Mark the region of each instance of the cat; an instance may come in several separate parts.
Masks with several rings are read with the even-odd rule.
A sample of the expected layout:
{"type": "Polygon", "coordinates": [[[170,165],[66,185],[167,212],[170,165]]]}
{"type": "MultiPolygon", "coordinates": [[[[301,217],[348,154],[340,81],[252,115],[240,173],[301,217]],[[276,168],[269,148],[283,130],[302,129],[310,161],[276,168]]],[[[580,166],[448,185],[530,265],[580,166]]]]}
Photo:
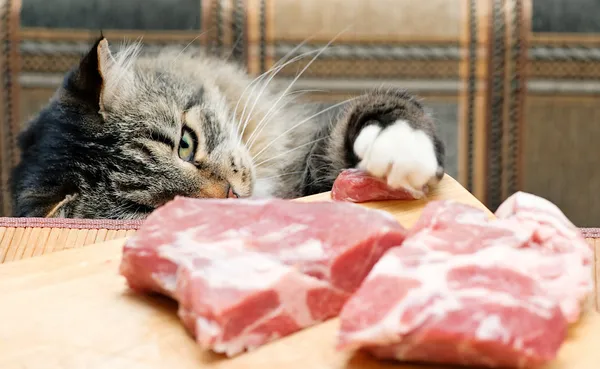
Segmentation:
{"type": "Polygon", "coordinates": [[[177,196],[204,198],[295,198],[329,191],[336,177],[343,169],[357,167],[385,180],[392,188],[405,187],[417,198],[424,196],[424,188],[437,184],[444,175],[444,144],[439,137],[434,120],[416,96],[397,88],[377,88],[334,105],[326,106],[297,101],[290,88],[276,88],[272,82],[276,72],[295,60],[282,60],[267,73],[253,79],[236,63],[214,55],[165,49],[157,55],[140,55],[140,44],[132,44],[113,54],[106,38],[101,36],[65,78],[46,106],[31,120],[18,137],[21,158],[11,175],[14,216],[116,219],[143,219],[155,209],[177,196]]]}

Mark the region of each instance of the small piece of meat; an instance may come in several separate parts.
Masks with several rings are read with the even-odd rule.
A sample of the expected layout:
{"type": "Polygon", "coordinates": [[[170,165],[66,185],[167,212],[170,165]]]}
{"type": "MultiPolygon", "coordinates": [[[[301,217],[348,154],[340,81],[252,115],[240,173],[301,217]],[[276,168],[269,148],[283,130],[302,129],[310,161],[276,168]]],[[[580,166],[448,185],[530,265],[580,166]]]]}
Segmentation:
{"type": "Polygon", "coordinates": [[[558,305],[531,276],[514,270],[513,264],[521,257],[521,250],[498,246],[482,249],[473,253],[459,254],[452,257],[428,261],[405,245],[388,251],[376,265],[361,287],[346,304],[340,314],[341,324],[338,339],[338,349],[363,349],[382,359],[394,359],[402,361],[493,367],[534,368],[553,360],[567,334],[567,323],[558,305]]]}
{"type": "Polygon", "coordinates": [[[371,201],[400,200],[415,200],[421,196],[406,189],[393,189],[389,187],[385,181],[370,175],[364,171],[357,169],[347,169],[340,173],[334,182],[331,192],[331,198],[336,201],[345,201],[359,203],[371,201]]]}
{"type": "Polygon", "coordinates": [[[226,199],[192,199],[178,197],[152,213],[133,237],[128,240],[124,248],[120,271],[132,289],[142,292],[158,292],[179,300],[180,306],[179,315],[186,326],[203,346],[231,355],[250,349],[338,314],[343,302],[358,288],[373,266],[388,249],[401,244],[406,236],[406,230],[388,213],[349,203],[324,202],[306,203],[278,199],[258,200],[226,199]],[[269,311],[250,322],[236,320],[244,311],[268,309],[261,303],[270,299],[269,311]],[[308,309],[313,319],[307,319],[307,314],[293,315],[308,309]],[[297,291],[296,299],[287,298],[289,291],[297,291]],[[257,281],[265,274],[264,283],[251,284],[250,280],[257,281]]]}

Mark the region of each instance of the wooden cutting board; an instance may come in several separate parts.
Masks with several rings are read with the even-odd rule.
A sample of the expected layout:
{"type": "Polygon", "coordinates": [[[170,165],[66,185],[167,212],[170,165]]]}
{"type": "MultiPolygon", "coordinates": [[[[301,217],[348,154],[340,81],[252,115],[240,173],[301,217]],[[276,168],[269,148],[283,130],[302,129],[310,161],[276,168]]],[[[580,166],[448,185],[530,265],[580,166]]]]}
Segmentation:
{"type": "MultiPolygon", "coordinates": [[[[226,369],[337,369],[424,368],[416,365],[382,363],[362,354],[339,353],[333,349],[338,321],[335,319],[264,346],[256,351],[230,359],[225,359],[199,349],[183,328],[176,315],[176,304],[164,298],[135,295],[127,290],[124,279],[117,274],[123,239],[65,251],[26,260],[0,265],[0,369],[136,369],[140,368],[181,369],[221,368],[226,369]]],[[[600,340],[600,317],[591,311],[578,326],[573,328],[557,359],[546,369],[600,369],[600,350],[596,349],[600,340]]],[[[417,219],[425,202],[434,199],[453,199],[483,208],[482,204],[450,177],[446,177],[427,200],[406,202],[384,202],[367,205],[389,211],[403,224],[408,227],[417,219]]],[[[328,193],[302,199],[308,201],[328,199],[328,193]]],[[[433,369],[441,369],[446,367],[429,366],[433,369]]]]}

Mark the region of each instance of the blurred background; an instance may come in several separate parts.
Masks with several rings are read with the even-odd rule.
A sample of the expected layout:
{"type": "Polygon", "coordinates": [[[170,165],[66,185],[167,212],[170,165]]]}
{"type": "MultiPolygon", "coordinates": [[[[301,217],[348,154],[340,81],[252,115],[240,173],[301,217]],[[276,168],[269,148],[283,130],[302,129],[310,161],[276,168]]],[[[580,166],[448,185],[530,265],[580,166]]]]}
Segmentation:
{"type": "MultiPolygon", "coordinates": [[[[306,99],[333,103],[383,84],[406,88],[420,95],[435,116],[448,147],[448,172],[493,210],[509,195],[521,189],[551,199],[579,227],[600,226],[600,169],[600,123],[600,1],[591,0],[149,0],[0,0],[0,180],[3,185],[0,197],[0,215],[10,215],[10,203],[6,185],[10,168],[19,160],[14,140],[21,127],[49,100],[67,70],[74,66],[102,30],[115,50],[122,41],[142,40],[146,52],[153,52],[166,45],[207,49],[229,55],[244,65],[253,76],[262,73],[301,42],[311,38],[295,55],[323,46],[343,30],[347,30],[307,70],[293,88],[319,90],[305,95],[306,99]]],[[[289,83],[309,59],[288,66],[278,74],[278,83],[289,83]]]]}

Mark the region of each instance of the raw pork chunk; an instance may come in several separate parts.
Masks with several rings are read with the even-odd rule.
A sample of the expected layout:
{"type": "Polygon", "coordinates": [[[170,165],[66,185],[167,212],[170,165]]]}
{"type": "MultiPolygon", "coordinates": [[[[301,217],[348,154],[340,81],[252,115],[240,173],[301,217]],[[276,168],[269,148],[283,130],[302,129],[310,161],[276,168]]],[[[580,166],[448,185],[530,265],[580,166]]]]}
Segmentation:
{"type": "Polygon", "coordinates": [[[593,290],[592,268],[581,236],[559,210],[548,211],[547,201],[528,194],[518,194],[508,199],[498,210],[501,219],[491,219],[485,211],[452,201],[435,201],[426,206],[401,247],[389,250],[376,265],[361,287],[346,304],[340,315],[339,349],[364,348],[379,357],[403,360],[492,367],[535,367],[553,359],[565,337],[567,326],[580,318],[582,304],[593,290]]]}
{"type": "Polygon", "coordinates": [[[333,288],[326,282],[301,273],[292,267],[281,263],[271,255],[252,251],[248,251],[226,242],[221,245],[199,248],[193,257],[180,264],[177,280],[176,294],[179,302],[179,315],[184,325],[193,335],[201,347],[231,356],[246,350],[252,349],[279,337],[285,336],[338,314],[348,296],[346,292],[333,288]]]}
{"type": "Polygon", "coordinates": [[[579,254],[585,264],[592,264],[594,258],[594,254],[591,246],[587,243],[579,230],[564,214],[555,204],[541,197],[531,194],[523,192],[517,192],[505,200],[494,214],[499,218],[506,219],[514,219],[534,229],[536,238],[539,243],[554,251],[568,253],[573,252],[579,254]]]}
{"type": "Polygon", "coordinates": [[[534,368],[553,359],[566,336],[567,324],[559,307],[531,277],[511,267],[521,257],[520,250],[501,247],[486,248],[474,253],[460,254],[453,257],[427,262],[422,259],[422,254],[413,254],[414,249],[402,247],[389,250],[375,267],[359,290],[347,303],[340,314],[341,321],[338,349],[364,349],[379,358],[405,361],[492,367],[534,368]]]}
{"type": "Polygon", "coordinates": [[[562,294],[561,307],[569,323],[574,323],[579,319],[583,305],[589,295],[593,292],[594,284],[592,277],[593,269],[594,253],[592,247],[588,244],[578,228],[573,224],[555,204],[539,196],[523,192],[517,192],[504,201],[494,214],[499,218],[517,221],[523,227],[530,229],[533,233],[533,241],[528,246],[541,248],[547,252],[560,254],[564,261],[564,269],[555,268],[554,276],[550,274],[548,278],[554,278],[562,280],[570,279],[570,283],[565,283],[557,295],[562,294]]]}
{"type": "Polygon", "coordinates": [[[334,182],[331,192],[332,199],[338,201],[345,201],[359,203],[371,201],[396,200],[413,200],[420,197],[405,189],[391,189],[386,182],[378,178],[374,177],[363,171],[358,169],[347,169],[340,173],[334,182]]]}
{"type": "Polygon", "coordinates": [[[420,218],[410,230],[408,239],[403,243],[404,247],[418,248],[431,257],[451,257],[455,254],[471,253],[485,247],[502,246],[520,249],[523,260],[531,254],[530,260],[526,262],[515,261],[514,267],[524,273],[533,275],[549,295],[559,303],[563,313],[569,323],[574,323],[580,318],[582,306],[593,291],[593,266],[590,259],[590,252],[593,259],[593,252],[576,227],[572,225],[557,207],[558,213],[545,212],[548,203],[555,206],[546,200],[530,194],[520,193],[509,198],[498,208],[502,219],[490,219],[484,211],[452,201],[438,201],[430,203],[426,206],[420,218]],[[539,221],[535,219],[536,213],[532,207],[508,213],[506,206],[515,201],[520,201],[524,197],[539,203],[537,214],[539,221]],[[561,222],[551,222],[560,218],[561,222]]]}
{"type": "Polygon", "coordinates": [[[163,293],[179,301],[179,314],[184,324],[203,347],[231,355],[250,349],[337,315],[345,301],[357,289],[378,259],[390,248],[402,244],[407,232],[389,213],[365,208],[354,204],[333,202],[307,203],[276,199],[262,200],[220,199],[192,199],[179,197],[152,213],[137,233],[125,244],[120,271],[133,290],[163,293]]]}

